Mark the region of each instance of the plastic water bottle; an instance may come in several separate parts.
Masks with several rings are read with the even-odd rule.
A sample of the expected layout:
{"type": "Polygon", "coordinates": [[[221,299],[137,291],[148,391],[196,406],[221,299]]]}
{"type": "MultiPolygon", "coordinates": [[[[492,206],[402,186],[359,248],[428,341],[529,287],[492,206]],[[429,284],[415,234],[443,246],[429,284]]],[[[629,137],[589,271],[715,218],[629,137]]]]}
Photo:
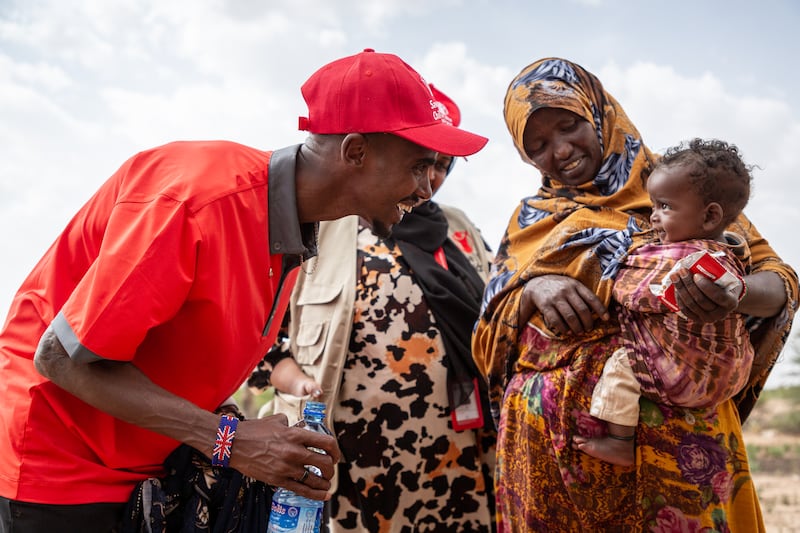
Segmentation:
{"type": "MultiPolygon", "coordinates": [[[[285,488],[278,488],[273,495],[267,533],[319,533],[322,518],[324,502],[300,496],[285,488]]],[[[304,429],[330,435],[331,433],[324,424],[325,412],[325,403],[308,401],[305,406],[303,413],[305,422],[304,429]]],[[[306,465],[307,470],[320,476],[321,472],[315,466],[306,465]]],[[[325,454],[323,450],[316,448],[310,448],[314,451],[325,454]]]]}
{"type": "MultiPolygon", "coordinates": [[[[333,435],[324,423],[326,412],[326,407],[324,403],[320,402],[308,401],[305,406],[304,411],[304,415],[305,429],[326,435],[333,435]]],[[[313,533],[320,533],[321,524],[323,517],[324,502],[314,501],[320,504],[318,508],[318,518],[313,533]]],[[[326,454],[324,450],[314,447],[309,448],[317,453],[326,454]]],[[[320,474],[317,468],[311,467],[315,473],[320,474]]]]}

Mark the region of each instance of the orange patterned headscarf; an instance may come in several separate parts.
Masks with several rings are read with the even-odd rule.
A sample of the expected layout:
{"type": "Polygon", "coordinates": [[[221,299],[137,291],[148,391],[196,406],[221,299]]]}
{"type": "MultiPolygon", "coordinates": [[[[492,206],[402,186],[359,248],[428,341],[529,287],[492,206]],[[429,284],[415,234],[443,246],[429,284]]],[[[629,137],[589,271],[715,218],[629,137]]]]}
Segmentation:
{"type": "Polygon", "coordinates": [[[511,219],[499,251],[493,282],[485,302],[490,308],[496,305],[491,299],[500,293],[508,293],[532,277],[551,273],[569,275],[593,289],[607,306],[619,256],[627,250],[632,233],[642,228],[649,216],[650,204],[644,185],[655,159],[616,100],[604,90],[598,79],[578,65],[562,59],[547,58],[529,65],[510,83],[505,100],[505,120],[516,147],[524,160],[532,164],[523,147],[523,132],[530,116],[539,109],[554,107],[569,110],[593,124],[603,153],[603,161],[595,179],[576,187],[566,186],[545,176],[536,195],[523,199],[511,219]]]}
{"type": "Polygon", "coordinates": [[[644,183],[652,168],[653,156],[643,142],[639,133],[616,100],[606,92],[598,79],[578,65],[562,59],[550,58],[540,60],[523,69],[511,83],[506,93],[504,111],[506,123],[515,145],[523,160],[533,165],[523,146],[523,134],[529,118],[538,110],[544,108],[558,108],[571,111],[594,126],[603,154],[602,167],[593,181],[577,187],[567,187],[544,176],[540,196],[545,199],[566,195],[579,205],[605,206],[624,211],[649,208],[649,200],[644,188],[644,183]]]}

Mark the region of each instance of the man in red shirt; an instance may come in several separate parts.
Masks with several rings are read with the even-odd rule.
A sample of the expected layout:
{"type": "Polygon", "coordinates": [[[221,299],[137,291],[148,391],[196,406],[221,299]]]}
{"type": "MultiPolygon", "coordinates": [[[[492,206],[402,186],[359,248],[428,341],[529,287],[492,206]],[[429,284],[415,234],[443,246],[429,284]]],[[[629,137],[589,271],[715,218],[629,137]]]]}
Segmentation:
{"type": "Polygon", "coordinates": [[[163,475],[163,461],[181,442],[202,452],[217,466],[233,468],[250,477],[316,499],[325,499],[339,451],[333,438],[287,425],[285,415],[246,421],[214,413],[236,390],[272,344],[297,273],[307,259],[315,255],[317,222],[356,213],[369,221],[377,235],[386,236],[407,210],[430,197],[429,171],[438,152],[464,156],[480,151],[487,139],[456,128],[437,116],[438,103],[421,76],[396,56],[367,50],[321,67],[301,88],[309,110],[299,126],[311,134],[302,145],[267,152],[229,142],[177,142],[135,154],[113,175],[78,212],[24,282],[13,301],[0,341],[0,532],[113,531],[135,485],[146,478],[163,475]],[[304,464],[318,467],[322,476],[307,473],[304,464]],[[323,449],[327,456],[309,451],[309,447],[323,449]]]}

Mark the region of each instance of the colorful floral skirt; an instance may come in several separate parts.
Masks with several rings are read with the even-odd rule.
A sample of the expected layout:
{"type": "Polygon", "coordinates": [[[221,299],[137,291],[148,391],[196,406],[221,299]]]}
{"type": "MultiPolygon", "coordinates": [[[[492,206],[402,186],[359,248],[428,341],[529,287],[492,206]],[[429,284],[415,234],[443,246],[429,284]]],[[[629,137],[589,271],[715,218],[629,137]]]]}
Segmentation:
{"type": "Polygon", "coordinates": [[[642,398],[640,418],[636,433],[636,458],[633,467],[622,467],[603,462],[571,447],[574,435],[594,437],[606,434],[605,423],[588,415],[592,391],[607,357],[620,344],[608,338],[559,349],[556,357],[537,358],[542,341],[531,327],[521,336],[521,352],[517,370],[507,386],[500,420],[497,469],[498,529],[502,532],[587,532],[632,531],[673,532],[757,532],[765,530],[749,468],[738,415],[732,400],[710,410],[665,407],[642,398]]]}

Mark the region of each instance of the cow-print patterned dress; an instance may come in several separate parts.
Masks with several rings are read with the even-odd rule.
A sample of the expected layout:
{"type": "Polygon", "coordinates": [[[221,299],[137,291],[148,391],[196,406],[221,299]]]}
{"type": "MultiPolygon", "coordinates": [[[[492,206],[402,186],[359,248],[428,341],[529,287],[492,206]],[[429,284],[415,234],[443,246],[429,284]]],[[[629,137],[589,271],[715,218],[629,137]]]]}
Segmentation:
{"type": "Polygon", "coordinates": [[[487,435],[481,430],[454,431],[451,426],[446,385],[447,368],[443,359],[444,350],[434,318],[419,288],[404,263],[398,261],[399,247],[379,240],[367,229],[360,227],[358,241],[359,264],[353,329],[333,426],[344,456],[338,467],[339,488],[330,505],[332,531],[407,532],[490,532],[494,517],[492,478],[494,463],[494,435],[487,435]]]}

